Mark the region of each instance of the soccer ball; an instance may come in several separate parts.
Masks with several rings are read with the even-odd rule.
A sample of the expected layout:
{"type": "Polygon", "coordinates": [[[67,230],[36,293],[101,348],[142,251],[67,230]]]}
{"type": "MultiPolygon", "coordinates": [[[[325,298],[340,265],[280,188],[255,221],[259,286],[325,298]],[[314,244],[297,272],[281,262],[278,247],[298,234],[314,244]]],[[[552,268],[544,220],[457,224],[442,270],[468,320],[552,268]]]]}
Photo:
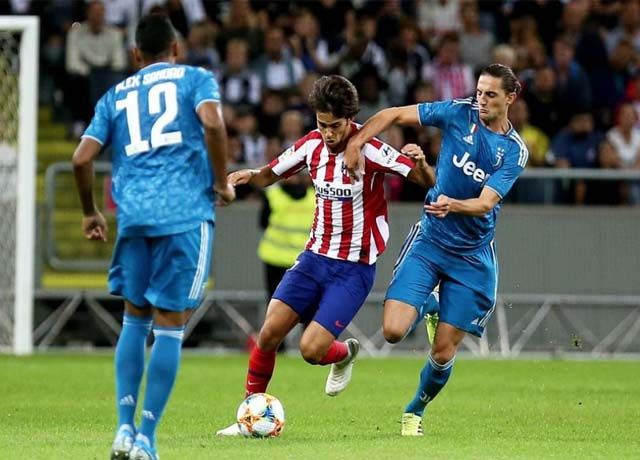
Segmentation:
{"type": "Polygon", "coordinates": [[[244,436],[261,438],[270,437],[275,437],[280,435],[284,426],[285,420],[285,416],[283,407],[280,401],[275,397],[265,393],[257,393],[249,396],[241,403],[237,411],[237,422],[241,432],[244,436]]]}

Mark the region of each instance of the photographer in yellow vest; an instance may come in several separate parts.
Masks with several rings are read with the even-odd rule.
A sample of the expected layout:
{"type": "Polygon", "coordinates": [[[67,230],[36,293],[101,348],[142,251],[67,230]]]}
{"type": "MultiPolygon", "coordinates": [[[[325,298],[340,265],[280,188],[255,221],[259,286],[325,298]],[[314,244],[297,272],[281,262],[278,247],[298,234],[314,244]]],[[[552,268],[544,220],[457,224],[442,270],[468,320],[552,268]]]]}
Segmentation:
{"type": "Polygon", "coordinates": [[[258,247],[258,256],[264,263],[269,299],[288,268],[293,265],[297,257],[304,249],[309,236],[315,208],[315,195],[310,183],[308,174],[304,172],[297,174],[270,187],[265,191],[260,219],[260,226],[265,229],[264,233],[258,247]]]}

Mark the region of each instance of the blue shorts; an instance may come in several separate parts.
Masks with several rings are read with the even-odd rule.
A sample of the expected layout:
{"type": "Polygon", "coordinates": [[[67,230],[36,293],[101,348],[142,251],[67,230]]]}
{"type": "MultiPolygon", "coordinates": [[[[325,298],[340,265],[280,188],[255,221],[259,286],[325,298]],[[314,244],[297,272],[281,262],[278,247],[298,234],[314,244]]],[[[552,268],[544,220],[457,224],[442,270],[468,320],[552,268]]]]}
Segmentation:
{"type": "Polygon", "coordinates": [[[495,307],[498,277],[498,266],[494,241],[473,255],[460,255],[446,250],[432,242],[420,231],[405,252],[404,257],[400,260],[386,294],[386,299],[397,300],[413,306],[419,310],[439,281],[440,283],[440,305],[439,320],[481,338],[485,327],[495,307]]]}
{"type": "Polygon", "coordinates": [[[273,298],[282,301],[291,307],[301,318],[301,322],[306,323],[314,321],[320,324],[337,338],[355,316],[366,299],[373,285],[375,277],[375,265],[370,265],[354,262],[333,259],[316,254],[310,251],[305,251],[299,255],[297,260],[291,268],[287,271],[273,294],[273,298]]]}
{"type": "Polygon", "coordinates": [[[109,289],[112,294],[121,296],[138,307],[146,307],[150,306],[178,312],[196,308],[200,305],[209,274],[214,232],[214,225],[210,220],[191,230],[178,234],[156,237],[118,237],[115,246],[109,276],[109,289]]]}

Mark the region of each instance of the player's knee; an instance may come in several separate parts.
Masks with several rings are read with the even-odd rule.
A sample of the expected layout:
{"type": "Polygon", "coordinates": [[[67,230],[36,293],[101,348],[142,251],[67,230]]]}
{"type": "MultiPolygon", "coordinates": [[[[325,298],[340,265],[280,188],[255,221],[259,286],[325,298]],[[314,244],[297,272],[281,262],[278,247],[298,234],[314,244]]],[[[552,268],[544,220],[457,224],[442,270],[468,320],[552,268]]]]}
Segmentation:
{"type": "Polygon", "coordinates": [[[452,345],[446,345],[442,346],[434,346],[431,351],[431,355],[433,360],[440,365],[444,365],[450,361],[455,357],[456,351],[456,347],[452,345]]]}
{"type": "Polygon", "coordinates": [[[406,329],[403,325],[396,323],[390,324],[383,324],[383,335],[385,339],[388,343],[396,343],[402,340],[406,334],[406,329]]]}
{"type": "Polygon", "coordinates": [[[280,343],[282,342],[283,338],[277,329],[271,325],[265,323],[261,329],[258,336],[257,345],[261,350],[266,351],[272,351],[276,350],[280,343]]]}
{"type": "Polygon", "coordinates": [[[300,351],[302,356],[304,360],[311,364],[319,364],[324,357],[327,351],[325,348],[313,343],[300,342],[300,351]]]}

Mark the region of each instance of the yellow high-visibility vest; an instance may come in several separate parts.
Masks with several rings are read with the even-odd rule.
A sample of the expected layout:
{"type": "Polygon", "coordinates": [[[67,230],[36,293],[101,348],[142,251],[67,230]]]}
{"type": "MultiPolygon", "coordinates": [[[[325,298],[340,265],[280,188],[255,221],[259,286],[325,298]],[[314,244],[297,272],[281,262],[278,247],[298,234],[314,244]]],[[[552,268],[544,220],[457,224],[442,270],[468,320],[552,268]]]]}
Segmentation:
{"type": "Polygon", "coordinates": [[[299,253],[303,251],[309,236],[315,209],[315,195],[313,189],[309,188],[303,198],[296,200],[283,191],[280,186],[276,185],[266,190],[266,195],[271,211],[268,225],[258,246],[258,255],[262,261],[268,264],[287,268],[293,265],[299,253]]]}

